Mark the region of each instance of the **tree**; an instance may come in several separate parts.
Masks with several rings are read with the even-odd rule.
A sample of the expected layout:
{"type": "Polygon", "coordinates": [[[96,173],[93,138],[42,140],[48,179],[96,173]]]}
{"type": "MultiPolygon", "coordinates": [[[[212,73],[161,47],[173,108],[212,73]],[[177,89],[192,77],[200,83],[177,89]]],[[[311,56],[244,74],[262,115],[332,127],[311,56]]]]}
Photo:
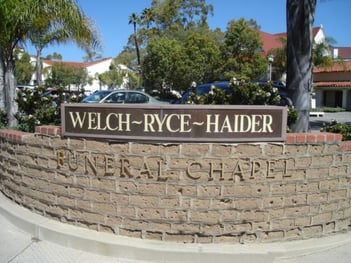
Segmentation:
{"type": "Polygon", "coordinates": [[[313,46],[312,55],[313,66],[316,67],[331,67],[333,64],[333,58],[330,53],[330,45],[335,42],[335,40],[331,38],[326,38],[324,41],[317,43],[314,42],[313,46]]]}
{"type": "Polygon", "coordinates": [[[225,36],[222,52],[222,58],[224,62],[222,70],[225,79],[231,78],[232,76],[236,76],[240,78],[259,79],[267,69],[267,64],[266,59],[261,55],[260,49],[262,46],[262,42],[258,30],[259,28],[255,20],[246,20],[242,18],[238,20],[231,20],[228,24],[227,30],[225,36]]]}
{"type": "Polygon", "coordinates": [[[132,64],[137,64],[140,71],[143,72],[143,60],[145,53],[146,46],[151,38],[165,36],[171,38],[178,38],[177,34],[184,33],[189,30],[200,27],[208,27],[206,21],[207,15],[212,14],[213,9],[212,5],[206,5],[206,0],[153,0],[151,5],[152,6],[143,10],[140,16],[134,12],[129,18],[129,24],[133,24],[134,33],[129,37],[127,45],[122,52],[128,53],[127,57],[134,61],[125,64],[128,64],[130,68],[137,68],[132,64]],[[129,55],[132,50],[136,55],[135,59],[129,55]]]}
{"type": "Polygon", "coordinates": [[[296,109],[298,112],[298,119],[296,123],[293,127],[293,130],[297,132],[307,132],[309,129],[310,95],[312,88],[312,52],[313,42],[312,27],[314,19],[314,15],[316,6],[316,0],[287,0],[287,72],[287,87],[290,92],[290,96],[296,109]]]}
{"type": "Polygon", "coordinates": [[[207,22],[207,16],[213,13],[213,5],[206,5],[206,0],[153,0],[151,8],[153,16],[153,24],[157,27],[157,32],[161,35],[166,35],[170,36],[176,32],[190,29],[196,27],[208,27],[207,22]]]}
{"type": "Polygon", "coordinates": [[[59,7],[62,13],[56,13],[57,6],[51,9],[39,9],[39,14],[33,18],[31,28],[28,33],[28,37],[31,42],[36,48],[36,80],[38,85],[42,85],[41,58],[41,54],[43,49],[50,44],[55,43],[64,43],[70,40],[74,42],[84,49],[85,49],[89,57],[89,59],[96,54],[94,50],[99,44],[98,35],[96,30],[91,22],[84,14],[77,5],[72,2],[67,4],[65,3],[59,7]],[[70,14],[67,17],[66,14],[70,14]]]}
{"type": "MultiPolygon", "coordinates": [[[[274,70],[272,73],[273,77],[273,81],[274,80],[282,79],[284,74],[286,74],[287,66],[286,67],[287,61],[287,41],[286,37],[280,37],[279,40],[281,43],[281,47],[277,48],[274,48],[270,50],[268,56],[273,54],[274,60],[272,64],[274,70]]],[[[286,79],[284,79],[285,83],[286,79]]]]}
{"type": "Polygon", "coordinates": [[[123,84],[126,73],[118,67],[118,65],[113,62],[112,62],[110,66],[110,70],[98,75],[98,77],[101,83],[108,86],[109,89],[115,89],[121,87],[122,83],[123,84]]]}
{"type": "MultiPolygon", "coordinates": [[[[181,43],[174,39],[170,39],[166,37],[155,37],[149,41],[147,48],[147,54],[144,60],[143,67],[144,79],[146,87],[150,90],[156,89],[162,92],[163,88],[176,89],[175,85],[181,85],[182,81],[180,78],[186,74],[185,63],[187,59],[184,49],[181,43]]],[[[189,84],[187,82],[187,87],[189,84]]]]}
{"type": "Polygon", "coordinates": [[[22,52],[16,52],[15,58],[16,60],[15,76],[17,83],[24,84],[29,84],[30,82],[35,69],[35,67],[31,64],[30,60],[30,56],[28,53],[22,52]]]}
{"type": "Polygon", "coordinates": [[[154,13],[152,9],[150,8],[145,8],[142,12],[140,19],[141,19],[141,24],[147,25],[146,26],[146,28],[149,29],[151,24],[154,20],[154,13]]]}
{"type": "Polygon", "coordinates": [[[86,51],[86,56],[83,57],[83,60],[86,62],[93,62],[95,60],[101,59],[102,57],[102,55],[94,50],[93,50],[89,48],[89,49],[84,50],[86,51]]]}
{"type": "Polygon", "coordinates": [[[88,74],[86,69],[83,67],[76,67],[65,64],[61,62],[56,62],[50,69],[50,76],[46,81],[46,86],[57,87],[61,87],[65,89],[69,90],[71,85],[76,85],[74,86],[79,87],[89,82],[88,74]]]}
{"type": "Polygon", "coordinates": [[[1,91],[0,96],[0,107],[6,111],[7,115],[7,125],[13,126],[17,124],[15,116],[17,109],[17,105],[15,101],[16,93],[16,82],[14,76],[15,65],[14,50],[18,44],[20,42],[24,39],[25,35],[28,30],[27,24],[25,20],[31,12],[27,6],[19,0],[2,0],[0,4],[0,71],[1,75],[0,80],[1,81],[0,86],[1,91]]]}
{"type": "Polygon", "coordinates": [[[221,43],[216,40],[211,32],[204,33],[200,32],[189,32],[188,36],[182,41],[186,55],[187,59],[183,62],[186,64],[186,74],[182,77],[183,81],[183,87],[189,87],[190,83],[194,81],[198,83],[202,83],[215,81],[219,79],[220,73],[217,69],[220,68],[221,63],[220,58],[220,45],[221,43]]]}
{"type": "Polygon", "coordinates": [[[137,59],[138,66],[140,67],[141,64],[140,57],[139,47],[137,37],[137,32],[136,25],[138,24],[139,20],[138,14],[134,13],[129,17],[129,24],[133,24],[133,35],[135,47],[136,51],[137,59]]]}
{"type": "Polygon", "coordinates": [[[29,35],[33,36],[47,33],[47,30],[62,28],[66,28],[66,40],[73,40],[81,46],[93,46],[98,43],[95,32],[87,25],[88,18],[83,14],[74,0],[64,0],[60,1],[54,0],[45,0],[41,1],[33,0],[0,0],[0,59],[1,61],[0,66],[1,80],[0,86],[1,92],[0,107],[5,108],[7,113],[8,125],[13,126],[17,124],[15,115],[17,111],[16,94],[15,90],[16,86],[16,81],[14,77],[15,64],[14,55],[14,50],[20,42],[24,42],[28,39],[29,35]],[[40,15],[44,15],[43,20],[36,20],[40,15]]]}
{"type": "Polygon", "coordinates": [[[167,37],[156,37],[150,40],[148,45],[146,54],[143,65],[143,69],[146,86],[153,90],[158,89],[162,94],[162,89],[166,88],[179,91],[189,88],[192,82],[203,83],[218,80],[219,76],[217,69],[220,68],[220,51],[219,44],[209,31],[201,31],[206,33],[201,33],[194,30],[189,30],[180,38],[170,39],[167,37]]]}
{"type": "MultiPolygon", "coordinates": [[[[313,67],[325,67],[325,68],[333,66],[333,59],[330,53],[330,45],[336,42],[331,38],[327,38],[322,41],[318,43],[313,42],[312,57],[313,67]]],[[[280,48],[274,48],[269,51],[269,54],[272,54],[274,57],[273,68],[274,66],[274,74],[276,77],[276,79],[281,78],[283,74],[287,72],[287,42],[286,37],[280,37],[279,39],[282,44],[280,48]]]]}

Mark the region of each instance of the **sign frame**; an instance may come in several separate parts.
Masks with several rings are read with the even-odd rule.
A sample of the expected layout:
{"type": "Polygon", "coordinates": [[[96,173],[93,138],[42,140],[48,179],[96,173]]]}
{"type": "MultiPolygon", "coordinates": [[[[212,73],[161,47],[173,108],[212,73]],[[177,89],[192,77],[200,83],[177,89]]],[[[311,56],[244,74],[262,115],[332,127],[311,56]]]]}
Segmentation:
{"type": "Polygon", "coordinates": [[[178,104],[110,104],[88,103],[62,103],[61,107],[62,137],[75,137],[114,141],[131,141],[164,143],[183,142],[220,142],[224,143],[245,142],[285,141],[287,125],[287,108],[280,106],[252,105],[200,105],[178,104]],[[88,115],[90,121],[88,127],[77,128],[77,123],[84,124],[88,115]],[[126,127],[118,131],[117,118],[121,120],[119,127],[126,127]],[[111,122],[113,118],[116,124],[106,125],[107,119],[111,122]],[[106,120],[102,125],[101,119],[106,120]],[[145,130],[139,130],[142,126],[145,130]],[[246,133],[245,130],[252,130],[246,133]],[[79,115],[79,121],[76,120],[79,115]]]}

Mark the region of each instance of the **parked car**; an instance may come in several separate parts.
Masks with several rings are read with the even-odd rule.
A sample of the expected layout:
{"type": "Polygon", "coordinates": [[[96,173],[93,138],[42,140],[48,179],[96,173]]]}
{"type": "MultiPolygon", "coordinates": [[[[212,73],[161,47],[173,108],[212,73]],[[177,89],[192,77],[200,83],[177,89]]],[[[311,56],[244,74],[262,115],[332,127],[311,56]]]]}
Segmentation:
{"type": "Polygon", "coordinates": [[[86,97],[81,101],[84,103],[97,103],[99,102],[108,95],[115,90],[102,90],[100,91],[96,91],[90,95],[86,97]]]}
{"type": "Polygon", "coordinates": [[[211,83],[201,84],[195,87],[196,91],[195,91],[191,88],[190,88],[182,94],[180,101],[181,104],[186,104],[189,96],[190,96],[192,92],[195,92],[197,96],[202,96],[209,93],[211,91],[211,87],[214,86],[223,90],[228,93],[230,93],[231,92],[230,87],[230,82],[228,81],[218,81],[220,82],[215,82],[211,83]]]}
{"type": "Polygon", "coordinates": [[[32,90],[36,87],[33,85],[26,85],[18,84],[17,86],[17,90],[23,91],[27,89],[32,90]]]}
{"type": "Polygon", "coordinates": [[[154,98],[148,94],[144,92],[135,90],[117,90],[112,92],[99,101],[99,103],[117,103],[124,104],[122,103],[141,104],[168,104],[167,102],[161,101],[154,98]]]}
{"type": "MultiPolygon", "coordinates": [[[[189,96],[190,96],[192,92],[196,92],[196,96],[201,96],[207,94],[211,91],[211,87],[214,86],[217,88],[224,90],[229,95],[232,91],[230,87],[230,82],[228,81],[218,81],[220,82],[216,82],[203,84],[201,84],[195,87],[196,91],[195,91],[191,88],[190,88],[182,94],[180,101],[181,104],[186,104],[189,96]]],[[[288,97],[288,93],[286,89],[286,86],[280,83],[273,82],[272,86],[278,88],[279,94],[281,97],[280,105],[283,106],[292,106],[292,100],[288,97]]],[[[266,85],[266,82],[260,81],[253,81],[253,83],[257,83],[260,87],[266,85]]]]}

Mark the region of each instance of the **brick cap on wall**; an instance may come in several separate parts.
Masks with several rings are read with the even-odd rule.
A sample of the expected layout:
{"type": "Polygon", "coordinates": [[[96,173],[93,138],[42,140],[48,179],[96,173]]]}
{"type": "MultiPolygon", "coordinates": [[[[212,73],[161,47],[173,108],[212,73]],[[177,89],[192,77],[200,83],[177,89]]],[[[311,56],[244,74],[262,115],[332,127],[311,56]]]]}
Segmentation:
{"type": "Polygon", "coordinates": [[[310,133],[288,133],[286,137],[286,142],[287,144],[306,143],[324,143],[341,142],[342,140],[342,135],[340,134],[332,133],[312,132],[310,133]]]}
{"type": "MultiPolygon", "coordinates": [[[[342,141],[342,135],[334,133],[310,132],[312,133],[289,133],[286,135],[286,139],[285,143],[290,144],[320,143],[340,143],[344,151],[351,151],[351,141],[342,141]]],[[[22,143],[25,137],[25,136],[32,135],[31,133],[24,132],[16,130],[6,129],[0,129],[0,137],[5,138],[11,141],[15,142],[22,143]]],[[[35,134],[58,137],[62,135],[60,126],[45,125],[41,126],[35,126],[35,134]]]]}
{"type": "Polygon", "coordinates": [[[44,135],[55,136],[61,136],[61,128],[60,126],[44,125],[42,126],[36,126],[35,129],[35,133],[44,135]]]}

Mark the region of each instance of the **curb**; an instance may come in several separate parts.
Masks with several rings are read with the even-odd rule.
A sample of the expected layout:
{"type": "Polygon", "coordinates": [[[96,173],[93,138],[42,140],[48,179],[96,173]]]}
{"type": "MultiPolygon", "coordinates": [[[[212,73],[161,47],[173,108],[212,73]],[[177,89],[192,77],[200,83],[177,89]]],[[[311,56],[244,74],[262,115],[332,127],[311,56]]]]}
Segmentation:
{"type": "Polygon", "coordinates": [[[206,262],[216,263],[235,262],[240,260],[241,263],[252,262],[277,262],[280,260],[287,260],[307,255],[319,253],[328,253],[328,250],[348,244],[351,245],[351,233],[340,234],[332,236],[315,239],[300,241],[289,241],[280,243],[248,244],[191,244],[173,243],[149,240],[144,240],[133,238],[114,235],[95,231],[66,224],[50,219],[34,213],[27,209],[18,205],[0,193],[0,213],[14,225],[36,238],[79,250],[100,255],[114,257],[127,262],[168,262],[172,263],[179,262],[185,263],[206,262]]]}

